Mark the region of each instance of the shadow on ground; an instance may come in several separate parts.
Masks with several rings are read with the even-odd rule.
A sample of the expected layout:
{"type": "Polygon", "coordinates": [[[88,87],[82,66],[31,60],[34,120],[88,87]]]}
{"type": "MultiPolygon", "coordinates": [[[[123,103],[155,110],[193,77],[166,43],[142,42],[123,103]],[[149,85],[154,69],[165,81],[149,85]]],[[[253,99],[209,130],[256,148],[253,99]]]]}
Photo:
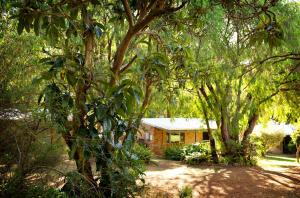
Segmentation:
{"type": "Polygon", "coordinates": [[[214,197],[236,197],[240,198],[257,197],[300,197],[300,166],[289,166],[286,168],[281,167],[281,169],[274,171],[271,168],[266,170],[260,167],[248,167],[216,166],[207,166],[189,167],[179,162],[164,160],[158,160],[156,166],[151,165],[146,173],[146,182],[153,187],[162,191],[165,192],[171,193],[170,197],[175,197],[178,193],[178,189],[184,186],[189,186],[193,188],[193,193],[194,197],[205,197],[209,198],[214,197]]]}

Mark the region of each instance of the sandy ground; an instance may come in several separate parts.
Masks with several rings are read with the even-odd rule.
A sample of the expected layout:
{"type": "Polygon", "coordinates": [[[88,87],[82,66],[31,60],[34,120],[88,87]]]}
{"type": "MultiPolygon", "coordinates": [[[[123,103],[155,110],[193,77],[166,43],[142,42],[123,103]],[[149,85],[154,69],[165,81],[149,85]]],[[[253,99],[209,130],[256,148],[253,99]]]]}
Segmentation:
{"type": "Polygon", "coordinates": [[[152,164],[148,168],[145,179],[150,189],[144,197],[178,197],[178,190],[184,186],[190,186],[193,190],[193,197],[205,197],[210,198],[215,197],[258,198],[271,197],[269,198],[280,197],[300,197],[300,166],[295,162],[276,162],[275,166],[272,160],[261,160],[258,167],[244,167],[222,166],[188,166],[179,162],[157,159],[155,161],[156,165],[152,164]]]}

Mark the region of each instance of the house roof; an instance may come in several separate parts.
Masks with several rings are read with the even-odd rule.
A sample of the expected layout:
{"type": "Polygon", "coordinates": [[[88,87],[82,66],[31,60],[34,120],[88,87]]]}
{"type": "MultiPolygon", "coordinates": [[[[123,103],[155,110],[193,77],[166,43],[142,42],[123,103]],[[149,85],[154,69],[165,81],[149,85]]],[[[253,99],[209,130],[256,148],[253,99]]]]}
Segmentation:
{"type": "MultiPolygon", "coordinates": [[[[198,118],[143,118],[142,120],[142,124],[146,124],[147,125],[165,130],[171,131],[188,130],[192,130],[207,129],[207,127],[204,121],[198,118]]],[[[215,121],[209,121],[210,127],[212,129],[217,129],[217,126],[215,121]]]]}
{"type": "Polygon", "coordinates": [[[272,120],[271,120],[264,124],[257,124],[254,128],[253,133],[257,135],[259,135],[263,132],[272,133],[281,132],[285,134],[283,135],[291,135],[296,129],[296,127],[295,126],[291,124],[279,123],[272,120]]]}

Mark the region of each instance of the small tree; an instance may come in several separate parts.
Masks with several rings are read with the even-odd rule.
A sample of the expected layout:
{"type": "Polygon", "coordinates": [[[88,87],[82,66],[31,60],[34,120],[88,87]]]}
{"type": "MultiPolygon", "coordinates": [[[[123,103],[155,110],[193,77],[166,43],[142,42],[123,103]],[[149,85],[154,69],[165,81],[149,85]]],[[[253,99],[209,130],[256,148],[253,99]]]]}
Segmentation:
{"type": "Polygon", "coordinates": [[[293,142],[295,143],[297,151],[296,152],[296,156],[298,164],[299,162],[300,145],[300,131],[298,128],[298,130],[292,133],[291,137],[293,142]]]}

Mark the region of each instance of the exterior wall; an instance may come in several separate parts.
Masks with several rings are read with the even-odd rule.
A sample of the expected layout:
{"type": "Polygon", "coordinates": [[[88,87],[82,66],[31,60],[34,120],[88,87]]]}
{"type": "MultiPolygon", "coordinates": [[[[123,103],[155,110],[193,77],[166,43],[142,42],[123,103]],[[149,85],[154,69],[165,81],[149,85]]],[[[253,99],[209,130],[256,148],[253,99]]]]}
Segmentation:
{"type": "Polygon", "coordinates": [[[200,131],[187,131],[183,132],[185,133],[185,144],[192,144],[197,142],[201,142],[203,138],[202,137],[202,132],[200,131]]]}
{"type": "MultiPolygon", "coordinates": [[[[143,143],[145,143],[155,154],[159,155],[163,155],[165,149],[173,144],[167,142],[168,134],[168,132],[164,130],[153,127],[146,125],[144,125],[141,130],[142,132],[137,138],[142,139],[143,143]],[[152,140],[150,141],[146,139],[146,133],[150,133],[152,136],[152,140]]],[[[179,131],[184,133],[184,144],[192,144],[196,142],[201,142],[203,138],[202,133],[199,129],[198,131],[179,131]]]]}

